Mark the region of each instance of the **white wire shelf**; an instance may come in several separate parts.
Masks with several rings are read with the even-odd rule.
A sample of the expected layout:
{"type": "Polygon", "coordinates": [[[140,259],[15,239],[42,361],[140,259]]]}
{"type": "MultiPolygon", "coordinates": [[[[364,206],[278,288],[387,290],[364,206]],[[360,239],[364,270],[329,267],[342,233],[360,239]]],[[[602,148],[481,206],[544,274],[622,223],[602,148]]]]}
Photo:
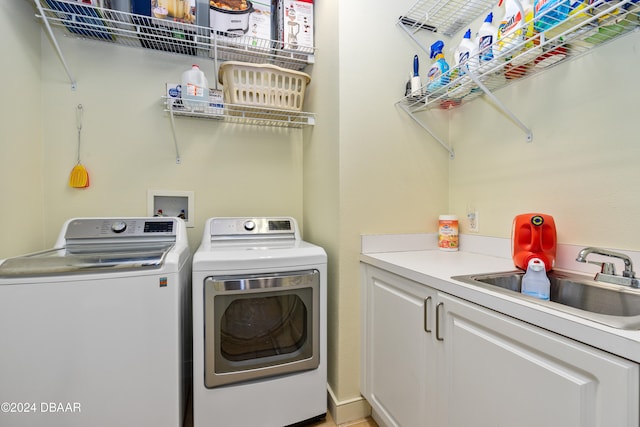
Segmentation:
{"type": "Polygon", "coordinates": [[[307,48],[295,50],[287,50],[280,48],[283,42],[258,38],[246,35],[220,34],[208,27],[199,26],[166,19],[134,14],[81,3],[71,0],[34,0],[39,12],[36,16],[44,21],[47,26],[63,29],[70,36],[118,44],[125,46],[143,48],[184,55],[206,57],[222,60],[232,60],[253,63],[269,63],[290,69],[301,70],[314,61],[315,48],[307,48]]]}
{"type": "Polygon", "coordinates": [[[484,13],[488,13],[498,2],[495,0],[421,0],[416,2],[406,14],[400,18],[400,22],[412,31],[427,30],[442,34],[450,38],[462,29],[467,27],[471,22],[484,13]]]}
{"type": "Polygon", "coordinates": [[[164,111],[177,116],[182,116],[212,119],[244,124],[296,128],[315,125],[315,114],[306,112],[266,108],[260,108],[251,106],[231,104],[226,103],[222,105],[211,104],[205,101],[191,101],[196,108],[187,107],[183,105],[181,100],[165,96],[163,98],[164,111]]]}
{"type": "MultiPolygon", "coordinates": [[[[591,4],[584,3],[573,11],[560,10],[560,3],[536,16],[534,23],[522,21],[514,30],[488,47],[470,56],[466,62],[450,68],[436,84],[425,83],[416,94],[408,94],[397,103],[410,117],[426,130],[454,157],[453,148],[435,134],[426,123],[414,114],[431,109],[451,109],[471,101],[481,95],[489,97],[498,108],[525,132],[527,142],[532,142],[533,132],[515,116],[492,92],[524,78],[538,74],[556,65],[578,57],[601,45],[640,29],[640,3],[636,0],[596,0],[591,4]],[[493,59],[484,62],[479,58],[485,58],[488,52],[492,53],[493,59]]],[[[447,35],[454,34],[467,29],[470,22],[490,11],[495,2],[479,0],[419,0],[405,16],[399,18],[398,24],[423,50],[430,52],[415,37],[416,32],[423,29],[447,35]],[[446,14],[453,10],[457,11],[448,19],[446,14]]]]}
{"type": "MultiPolygon", "coordinates": [[[[471,56],[467,62],[457,66],[451,66],[449,72],[444,75],[443,85],[422,85],[419,96],[406,96],[400,101],[409,112],[416,112],[432,108],[449,109],[466,103],[487,92],[491,92],[530,76],[543,72],[551,67],[582,55],[599,46],[631,32],[640,30],[640,4],[632,0],[623,0],[617,3],[602,1],[562,21],[558,21],[552,14],[552,9],[545,17],[551,28],[540,33],[534,32],[528,37],[523,37],[508,48],[498,49],[502,41],[498,40],[488,48],[471,56]],[[494,59],[483,63],[478,59],[490,50],[494,53],[494,59]]],[[[527,23],[523,23],[516,29],[526,31],[527,23]]],[[[454,3],[458,0],[453,0],[448,3],[454,3]]]]}

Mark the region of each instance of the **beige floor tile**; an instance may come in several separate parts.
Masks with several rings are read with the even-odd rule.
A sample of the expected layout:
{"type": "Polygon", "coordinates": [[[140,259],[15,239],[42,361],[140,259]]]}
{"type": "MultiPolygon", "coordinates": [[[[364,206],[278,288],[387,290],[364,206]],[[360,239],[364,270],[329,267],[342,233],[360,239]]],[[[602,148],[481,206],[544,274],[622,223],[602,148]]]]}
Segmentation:
{"type": "Polygon", "coordinates": [[[331,417],[330,413],[328,413],[325,421],[320,422],[309,425],[309,427],[378,427],[374,420],[370,418],[365,418],[367,419],[353,421],[337,425],[331,417]]]}

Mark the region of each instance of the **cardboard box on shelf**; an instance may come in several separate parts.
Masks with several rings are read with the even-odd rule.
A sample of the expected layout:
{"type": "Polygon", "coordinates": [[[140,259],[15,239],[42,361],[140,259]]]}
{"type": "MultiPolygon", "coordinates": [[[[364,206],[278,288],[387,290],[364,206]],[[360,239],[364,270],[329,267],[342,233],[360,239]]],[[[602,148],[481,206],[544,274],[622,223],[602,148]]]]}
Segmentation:
{"type": "Polygon", "coordinates": [[[250,14],[249,21],[249,30],[247,35],[251,46],[257,48],[263,48],[267,49],[271,48],[271,40],[277,39],[277,30],[275,16],[275,4],[269,0],[252,1],[254,11],[250,14]]]}
{"type": "Polygon", "coordinates": [[[314,43],[314,23],[313,0],[275,0],[278,23],[278,40],[283,42],[281,48],[288,50],[313,53],[314,43]]]}
{"type": "Polygon", "coordinates": [[[208,34],[196,34],[197,30],[195,26],[208,27],[209,23],[209,0],[131,0],[131,11],[134,15],[132,24],[141,25],[139,37],[142,46],[146,48],[196,56],[196,45],[197,37],[208,37],[208,34]]]}
{"type": "Polygon", "coordinates": [[[131,0],[131,13],[148,16],[158,19],[160,23],[164,20],[171,22],[189,24],[208,27],[209,23],[209,0],[131,0]]]}

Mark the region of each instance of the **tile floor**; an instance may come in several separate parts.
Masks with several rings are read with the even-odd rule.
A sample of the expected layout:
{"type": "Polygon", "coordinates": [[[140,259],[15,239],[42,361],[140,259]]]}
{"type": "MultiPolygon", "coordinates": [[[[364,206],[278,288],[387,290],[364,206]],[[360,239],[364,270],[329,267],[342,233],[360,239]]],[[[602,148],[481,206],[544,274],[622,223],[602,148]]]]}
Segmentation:
{"type": "Polygon", "coordinates": [[[328,413],[325,421],[320,422],[311,424],[307,427],[379,427],[371,417],[365,419],[353,421],[341,424],[336,424],[331,417],[330,413],[328,413]]]}

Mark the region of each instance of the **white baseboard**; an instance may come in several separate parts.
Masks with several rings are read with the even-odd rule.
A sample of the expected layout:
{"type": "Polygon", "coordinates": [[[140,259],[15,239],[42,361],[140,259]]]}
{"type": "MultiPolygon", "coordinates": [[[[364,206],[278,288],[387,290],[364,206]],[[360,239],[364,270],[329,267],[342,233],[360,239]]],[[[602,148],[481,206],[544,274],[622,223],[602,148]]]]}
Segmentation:
{"type": "Polygon", "coordinates": [[[328,394],[328,408],[335,423],[338,425],[352,421],[363,419],[371,415],[371,407],[365,399],[361,396],[346,400],[340,401],[337,399],[330,386],[327,386],[328,394]]]}

